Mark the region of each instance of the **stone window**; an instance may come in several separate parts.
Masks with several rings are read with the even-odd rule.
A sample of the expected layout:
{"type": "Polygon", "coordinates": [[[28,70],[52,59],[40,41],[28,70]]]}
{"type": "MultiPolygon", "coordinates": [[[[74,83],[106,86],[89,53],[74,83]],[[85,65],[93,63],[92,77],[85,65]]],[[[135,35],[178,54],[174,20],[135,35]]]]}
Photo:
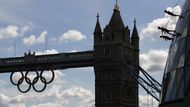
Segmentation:
{"type": "Polygon", "coordinates": [[[102,56],[110,56],[111,54],[111,48],[110,47],[106,47],[102,49],[102,56]]]}

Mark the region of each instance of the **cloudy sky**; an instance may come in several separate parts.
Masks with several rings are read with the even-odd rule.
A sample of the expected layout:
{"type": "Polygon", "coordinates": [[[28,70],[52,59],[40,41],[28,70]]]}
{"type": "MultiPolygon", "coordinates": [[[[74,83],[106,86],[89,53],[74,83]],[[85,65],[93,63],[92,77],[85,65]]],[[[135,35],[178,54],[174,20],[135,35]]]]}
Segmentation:
{"type": "MultiPolygon", "coordinates": [[[[24,52],[28,52],[29,50],[37,52],[39,54],[65,52],[71,52],[89,50],[93,50],[93,32],[96,21],[96,14],[100,13],[100,22],[103,29],[107,23],[108,24],[112,14],[115,1],[113,0],[35,0],[0,0],[0,56],[2,57],[23,56],[24,52]]],[[[141,66],[149,72],[156,79],[161,82],[164,68],[168,52],[170,41],[166,41],[159,38],[160,34],[159,30],[156,28],[159,26],[163,26],[173,30],[178,19],[167,15],[162,12],[166,9],[171,11],[176,14],[180,14],[181,8],[184,0],[119,0],[119,4],[122,18],[126,25],[131,29],[133,28],[133,21],[136,17],[138,30],[141,39],[140,42],[140,60],[141,66]]],[[[10,74],[0,74],[0,107],[16,107],[14,106],[22,107],[94,107],[94,77],[93,68],[81,68],[79,69],[70,69],[62,71],[56,71],[56,77],[54,82],[48,86],[44,92],[39,94],[32,91],[26,94],[22,94],[18,92],[17,87],[11,85],[9,78],[10,74]]],[[[140,107],[144,107],[147,106],[147,102],[152,103],[152,98],[146,96],[146,92],[140,88],[140,94],[139,98],[140,107]]],[[[156,107],[156,101],[153,100],[154,106],[156,107]]]]}

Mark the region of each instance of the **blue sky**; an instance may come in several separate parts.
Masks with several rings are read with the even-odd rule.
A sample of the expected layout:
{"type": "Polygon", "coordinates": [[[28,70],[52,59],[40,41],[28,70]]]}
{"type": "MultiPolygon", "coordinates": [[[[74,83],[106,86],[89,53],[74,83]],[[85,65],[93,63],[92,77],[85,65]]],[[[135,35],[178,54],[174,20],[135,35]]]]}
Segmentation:
{"type": "MultiPolygon", "coordinates": [[[[16,43],[16,56],[21,56],[29,50],[37,52],[38,54],[47,53],[93,50],[93,33],[96,21],[96,14],[100,13],[100,22],[103,29],[108,22],[109,24],[115,2],[114,0],[82,0],[78,1],[74,0],[20,0],[0,0],[0,43],[1,57],[10,57],[15,56],[15,41],[16,43]],[[47,38],[47,49],[46,47],[45,38],[47,38]]],[[[118,0],[122,18],[126,26],[128,26],[131,30],[133,27],[133,21],[136,17],[140,39],[141,61],[141,66],[147,70],[150,74],[161,82],[161,81],[170,41],[165,41],[159,38],[160,33],[157,29],[157,25],[166,27],[174,30],[177,19],[164,14],[163,10],[167,9],[177,14],[180,14],[180,8],[183,4],[183,0],[118,0]]],[[[30,92],[26,94],[22,94],[18,92],[16,87],[12,86],[9,80],[9,74],[0,74],[0,105],[3,107],[11,107],[14,105],[21,107],[52,107],[52,103],[57,107],[75,107],[79,105],[82,107],[93,107],[94,101],[94,79],[93,68],[81,68],[79,69],[70,69],[62,71],[56,71],[57,78],[52,84],[48,86],[46,91],[40,94],[34,92],[30,92]],[[40,99],[36,98],[40,95],[40,99]]],[[[146,99],[145,92],[140,88],[140,107],[146,106],[146,99]]]]}

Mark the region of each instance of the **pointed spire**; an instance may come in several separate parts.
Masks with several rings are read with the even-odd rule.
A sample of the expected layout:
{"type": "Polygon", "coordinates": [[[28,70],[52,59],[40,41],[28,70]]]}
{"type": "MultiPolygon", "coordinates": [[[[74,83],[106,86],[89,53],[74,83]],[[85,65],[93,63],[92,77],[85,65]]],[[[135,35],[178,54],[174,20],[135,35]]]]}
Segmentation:
{"type": "Polygon", "coordinates": [[[100,27],[99,18],[99,14],[97,12],[97,17],[96,15],[97,19],[96,26],[94,31],[94,35],[97,34],[102,34],[101,25],[100,27]]]}
{"type": "Polygon", "coordinates": [[[136,25],[136,19],[134,19],[134,26],[132,34],[132,38],[136,38],[139,39],[138,33],[136,25]]]}
{"type": "Polygon", "coordinates": [[[98,22],[99,20],[99,16],[100,18],[99,13],[97,13],[97,17],[96,15],[98,22]]]}
{"type": "Polygon", "coordinates": [[[116,0],[116,3],[114,7],[114,10],[119,11],[118,0],[116,0]]]}
{"type": "Polygon", "coordinates": [[[136,26],[136,18],[134,18],[134,26],[136,26]]]}
{"type": "Polygon", "coordinates": [[[116,3],[114,7],[114,12],[111,19],[109,23],[109,26],[113,28],[113,29],[117,28],[115,29],[121,29],[125,28],[123,21],[121,17],[118,4],[118,0],[116,0],[116,3]]]}

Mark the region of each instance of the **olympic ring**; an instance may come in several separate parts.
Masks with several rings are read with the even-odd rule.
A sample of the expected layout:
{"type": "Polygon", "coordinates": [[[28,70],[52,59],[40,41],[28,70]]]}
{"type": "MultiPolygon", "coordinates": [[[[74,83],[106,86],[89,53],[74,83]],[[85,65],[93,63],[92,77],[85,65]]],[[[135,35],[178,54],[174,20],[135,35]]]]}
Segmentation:
{"type": "Polygon", "coordinates": [[[47,84],[49,84],[54,80],[55,76],[55,74],[53,70],[50,70],[52,75],[51,79],[48,81],[47,80],[43,75],[44,71],[45,70],[40,71],[40,73],[36,70],[34,71],[26,71],[25,76],[23,72],[19,71],[20,75],[21,73],[21,77],[17,82],[17,83],[13,81],[13,77],[14,73],[15,73],[17,72],[12,72],[10,76],[10,80],[13,85],[17,86],[18,90],[22,93],[27,93],[31,88],[32,87],[34,91],[39,92],[41,92],[45,90],[47,86],[47,84]],[[39,80],[44,84],[42,88],[43,89],[37,89],[35,85],[37,84],[39,80]],[[24,81],[28,84],[28,88],[26,90],[22,90],[20,86],[22,85],[24,81]],[[28,76],[29,72],[35,72],[36,76],[31,80],[28,76]]]}
{"type": "Polygon", "coordinates": [[[10,76],[10,80],[13,85],[19,85],[23,82],[24,78],[23,79],[24,75],[23,72],[20,72],[22,77],[21,76],[22,80],[22,82],[20,79],[20,82],[16,83],[13,82],[13,77],[14,73],[15,73],[17,72],[12,72],[10,76]]]}
{"type": "MultiPolygon", "coordinates": [[[[41,90],[38,90],[36,89],[35,84],[32,85],[34,90],[34,89],[36,92],[41,92],[44,91],[46,89],[47,83],[44,83],[44,87],[41,90]]],[[[42,77],[40,79],[43,82],[44,81],[44,82],[46,82],[46,79],[44,77],[42,77]],[[43,81],[42,80],[43,80],[43,81]]],[[[38,77],[36,77],[37,79],[38,77]]],[[[35,79],[33,81],[35,81],[35,79]]]]}
{"type": "MultiPolygon", "coordinates": [[[[52,74],[52,78],[47,82],[48,81],[43,82],[45,81],[41,80],[43,83],[49,84],[50,83],[54,80],[55,74],[53,70],[50,70],[52,74]]],[[[41,71],[40,76],[43,77],[43,75],[44,71],[41,71]]],[[[42,79],[42,78],[41,77],[41,79],[42,79]]]]}
{"type": "MultiPolygon", "coordinates": [[[[28,84],[30,86],[25,90],[23,91],[20,87],[20,86],[22,83],[19,85],[17,85],[18,90],[22,93],[28,93],[26,92],[30,91],[31,87],[31,84],[28,84]]],[[[22,77],[26,79],[25,80],[30,82],[31,83],[31,80],[28,78],[22,77]]],[[[18,82],[19,84],[21,79],[22,82],[23,80],[21,77],[18,82]]]]}
{"type": "MultiPolygon", "coordinates": [[[[32,81],[32,83],[28,81],[27,80],[26,78],[26,81],[27,83],[32,85],[37,83],[38,82],[38,78],[36,81],[32,81]]],[[[34,78],[38,77],[39,79],[39,75],[38,71],[33,71],[36,73],[36,77],[34,78]]],[[[25,76],[27,78],[28,78],[28,73],[32,71],[26,71],[25,76]]]]}

